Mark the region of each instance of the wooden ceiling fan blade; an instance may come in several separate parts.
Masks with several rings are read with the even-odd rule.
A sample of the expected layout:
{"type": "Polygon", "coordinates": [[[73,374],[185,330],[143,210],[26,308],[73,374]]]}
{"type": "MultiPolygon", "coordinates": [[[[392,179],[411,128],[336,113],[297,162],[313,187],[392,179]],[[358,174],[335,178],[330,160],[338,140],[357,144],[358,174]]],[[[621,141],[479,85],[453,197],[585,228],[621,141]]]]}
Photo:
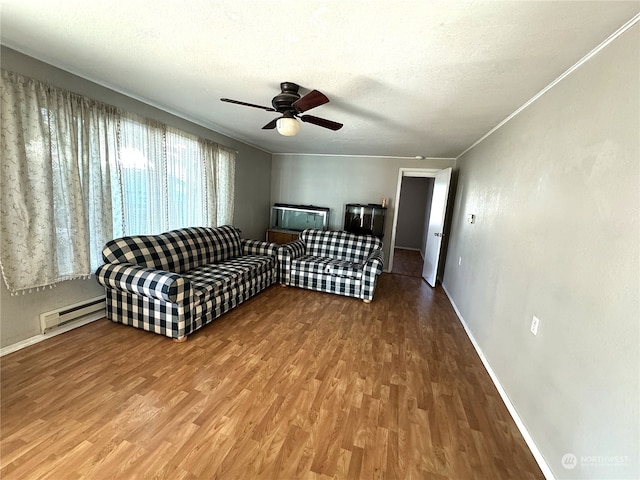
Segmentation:
{"type": "Polygon", "coordinates": [[[317,90],[313,90],[304,96],[293,103],[292,106],[296,112],[301,113],[311,109],[329,102],[329,99],[323,94],[317,90]]]}
{"type": "Polygon", "coordinates": [[[277,111],[275,109],[271,107],[267,107],[255,104],[244,102],[226,98],[221,98],[220,100],[224,102],[251,107],[256,108],[262,109],[268,111],[273,112],[277,111]]]}
{"type": "Polygon", "coordinates": [[[276,123],[278,119],[276,118],[261,128],[264,129],[272,129],[276,128],[276,123]]]}
{"type": "Polygon", "coordinates": [[[311,115],[304,115],[299,117],[303,122],[310,123],[332,130],[336,131],[343,127],[343,124],[311,115]]]}

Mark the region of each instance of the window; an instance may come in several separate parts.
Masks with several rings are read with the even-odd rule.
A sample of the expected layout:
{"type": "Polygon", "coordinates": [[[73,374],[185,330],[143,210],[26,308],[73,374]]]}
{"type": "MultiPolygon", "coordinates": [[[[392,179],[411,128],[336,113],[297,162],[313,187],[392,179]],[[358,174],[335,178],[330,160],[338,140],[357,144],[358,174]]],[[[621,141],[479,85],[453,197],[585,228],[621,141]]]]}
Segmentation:
{"type": "Polygon", "coordinates": [[[119,111],[114,107],[2,70],[2,114],[0,154],[0,262],[4,279],[10,292],[46,286],[67,279],[89,276],[101,263],[101,249],[109,239],[123,235],[150,234],[188,226],[216,226],[232,222],[234,190],[235,152],[205,139],[199,138],[157,122],[119,111]]]}
{"type": "Polygon", "coordinates": [[[120,120],[119,133],[119,154],[118,165],[122,188],[122,201],[123,233],[129,235],[159,233],[167,230],[191,226],[209,226],[209,218],[206,198],[207,192],[207,178],[204,156],[197,138],[162,125],[141,122],[132,118],[124,118],[120,120]]]}

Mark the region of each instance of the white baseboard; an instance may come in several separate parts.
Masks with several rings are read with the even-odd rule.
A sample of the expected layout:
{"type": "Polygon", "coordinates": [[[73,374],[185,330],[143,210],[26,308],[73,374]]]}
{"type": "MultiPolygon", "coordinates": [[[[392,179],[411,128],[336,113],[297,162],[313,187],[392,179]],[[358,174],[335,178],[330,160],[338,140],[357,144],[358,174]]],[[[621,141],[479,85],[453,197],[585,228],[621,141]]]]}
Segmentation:
{"type": "Polygon", "coordinates": [[[519,415],[515,407],[510,400],[499,380],[467,325],[446,287],[442,283],[442,286],[467,335],[476,351],[509,412],[523,437],[540,468],[543,474],[547,480],[557,480],[543,456],[519,415]]]}
{"type": "Polygon", "coordinates": [[[63,326],[50,331],[45,334],[40,334],[8,346],[0,348],[0,357],[12,353],[55,336],[69,331],[97,320],[104,318],[104,311],[94,315],[63,326]]]}

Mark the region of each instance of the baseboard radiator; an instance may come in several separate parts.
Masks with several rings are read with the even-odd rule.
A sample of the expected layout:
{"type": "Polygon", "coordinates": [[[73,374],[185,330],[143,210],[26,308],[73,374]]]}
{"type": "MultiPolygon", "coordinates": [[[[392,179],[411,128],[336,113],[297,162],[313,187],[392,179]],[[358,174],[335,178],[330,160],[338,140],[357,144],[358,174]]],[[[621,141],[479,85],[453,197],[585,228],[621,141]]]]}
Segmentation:
{"type": "Polygon", "coordinates": [[[104,295],[70,305],[51,311],[40,314],[41,330],[43,334],[64,326],[70,326],[75,323],[85,323],[102,318],[106,315],[106,310],[105,297],[104,295]]]}

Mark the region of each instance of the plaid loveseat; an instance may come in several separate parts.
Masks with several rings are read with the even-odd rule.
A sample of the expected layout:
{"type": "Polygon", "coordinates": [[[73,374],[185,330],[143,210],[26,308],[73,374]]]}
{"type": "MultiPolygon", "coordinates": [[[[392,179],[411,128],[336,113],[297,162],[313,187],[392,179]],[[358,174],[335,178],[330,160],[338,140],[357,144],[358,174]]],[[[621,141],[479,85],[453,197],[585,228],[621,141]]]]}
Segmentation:
{"type": "Polygon", "coordinates": [[[302,232],[299,239],[284,245],[278,251],[278,259],[280,266],[280,284],[359,298],[368,303],[373,299],[377,276],[381,274],[384,264],[381,240],[376,237],[367,235],[357,235],[340,231],[330,231],[307,229],[302,232]]]}
{"type": "Polygon", "coordinates": [[[102,252],[105,264],[96,270],[96,278],[106,289],[107,317],[113,321],[129,325],[180,340],[277,281],[277,245],[255,240],[240,239],[240,230],[231,225],[215,228],[184,228],[157,235],[123,237],[108,242],[102,252]]]}

